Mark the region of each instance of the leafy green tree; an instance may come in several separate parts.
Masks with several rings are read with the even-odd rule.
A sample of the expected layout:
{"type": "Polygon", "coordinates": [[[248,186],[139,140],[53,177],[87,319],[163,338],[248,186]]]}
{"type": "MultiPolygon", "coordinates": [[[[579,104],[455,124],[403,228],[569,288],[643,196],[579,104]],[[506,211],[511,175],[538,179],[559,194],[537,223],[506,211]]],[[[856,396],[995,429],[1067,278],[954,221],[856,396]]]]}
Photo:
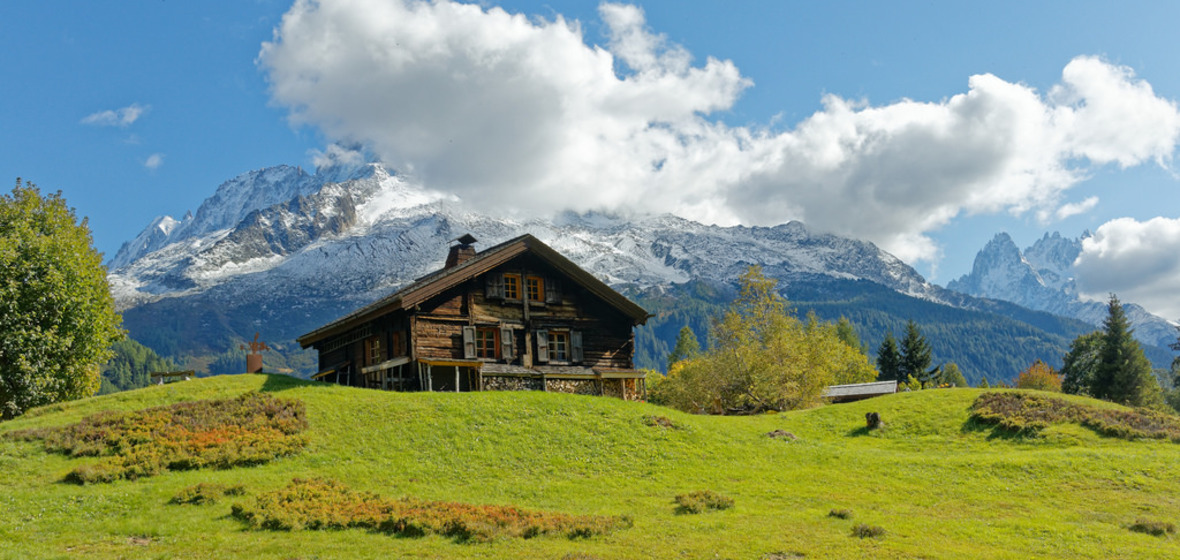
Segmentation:
{"type": "Polygon", "coordinates": [[[969,386],[965,378],[958,367],[954,362],[951,362],[944,365],[942,372],[942,378],[943,382],[955,387],[967,387],[969,386]]]}
{"type": "Polygon", "coordinates": [[[883,341],[878,350],[877,365],[879,373],[878,379],[883,381],[890,380],[896,380],[903,381],[904,377],[902,374],[902,357],[898,348],[896,340],[891,332],[887,332],[883,341]]]}
{"type": "Polygon", "coordinates": [[[821,322],[812,314],[803,322],[789,312],[788,304],[775,290],[776,280],[764,276],[758,266],[752,266],[740,279],[740,293],[729,309],[713,324],[711,348],[696,358],[677,361],[651,394],[653,401],[692,412],[744,413],[801,408],[818,404],[823,389],[832,384],[861,382],[873,379],[876,374],[866,357],[843,342],[837,335],[835,324],[821,322]]]}
{"type": "Polygon", "coordinates": [[[863,354],[868,354],[867,348],[852,323],[846,317],[841,316],[836,324],[836,333],[838,338],[843,341],[850,347],[858,351],[863,354]]]}
{"type": "Polygon", "coordinates": [[[917,379],[924,387],[933,382],[937,382],[937,370],[929,370],[932,359],[932,351],[930,345],[922,334],[915,321],[909,320],[906,326],[906,333],[901,342],[901,374],[907,378],[911,376],[917,379]]]}
{"type": "Polygon", "coordinates": [[[85,218],[80,223],[59,192],[43,196],[35,185],[18,180],[11,194],[0,197],[0,416],[6,419],[22,414],[31,407],[93,395],[100,386],[99,366],[111,356],[111,344],[122,337],[121,318],[115,310],[100,254],[93,249],[91,237],[85,218]]]}
{"type": "Polygon", "coordinates": [[[680,329],[675,346],[669,354],[667,358],[667,365],[669,372],[674,364],[683,360],[695,358],[700,352],[700,345],[692,329],[687,324],[680,329]]]}
{"type": "Polygon", "coordinates": [[[1063,377],[1062,386],[1062,391],[1069,394],[1092,395],[1091,388],[1094,382],[1094,377],[1099,361],[1099,354],[1102,346],[1103,336],[1103,331],[1095,331],[1075,338],[1072,342],[1068,353],[1064,356],[1062,368],[1060,372],[1063,377]]]}
{"type": "Polygon", "coordinates": [[[1111,294],[1108,306],[1108,316],[1104,322],[1101,346],[1091,388],[1092,394],[1097,398],[1134,406],[1148,406],[1160,400],[1159,386],[1152,373],[1152,368],[1141,347],[1133,337],[1133,331],[1117,296],[1111,294]]]}
{"type": "Polygon", "coordinates": [[[990,385],[986,377],[987,376],[983,376],[980,381],[977,387],[980,388],[986,389],[990,388],[990,385]]]}

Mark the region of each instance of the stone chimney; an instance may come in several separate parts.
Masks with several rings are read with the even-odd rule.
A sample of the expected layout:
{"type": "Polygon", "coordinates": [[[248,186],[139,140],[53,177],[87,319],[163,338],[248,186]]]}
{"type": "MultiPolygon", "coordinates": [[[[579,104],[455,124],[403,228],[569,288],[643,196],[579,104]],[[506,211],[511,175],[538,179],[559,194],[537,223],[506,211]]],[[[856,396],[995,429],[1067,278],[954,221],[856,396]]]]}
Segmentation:
{"type": "Polygon", "coordinates": [[[468,233],[454,240],[458,242],[458,245],[451,245],[448,255],[445,262],[444,269],[448,269],[459,265],[474,257],[476,254],[473,244],[478,240],[468,233]]]}

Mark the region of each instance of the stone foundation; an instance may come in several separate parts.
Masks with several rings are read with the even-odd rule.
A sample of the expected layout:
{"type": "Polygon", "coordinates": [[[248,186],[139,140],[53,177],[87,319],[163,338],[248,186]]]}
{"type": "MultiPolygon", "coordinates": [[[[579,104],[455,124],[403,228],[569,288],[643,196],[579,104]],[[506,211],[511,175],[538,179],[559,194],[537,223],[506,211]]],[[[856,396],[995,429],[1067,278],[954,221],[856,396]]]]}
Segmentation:
{"type": "Polygon", "coordinates": [[[593,395],[597,396],[603,394],[598,384],[598,380],[594,379],[583,380],[581,379],[546,379],[546,390],[550,392],[555,392],[584,395],[593,395]]]}
{"type": "Polygon", "coordinates": [[[485,375],[483,379],[483,391],[539,391],[544,389],[541,379],[529,377],[505,377],[487,376],[485,375]]]}

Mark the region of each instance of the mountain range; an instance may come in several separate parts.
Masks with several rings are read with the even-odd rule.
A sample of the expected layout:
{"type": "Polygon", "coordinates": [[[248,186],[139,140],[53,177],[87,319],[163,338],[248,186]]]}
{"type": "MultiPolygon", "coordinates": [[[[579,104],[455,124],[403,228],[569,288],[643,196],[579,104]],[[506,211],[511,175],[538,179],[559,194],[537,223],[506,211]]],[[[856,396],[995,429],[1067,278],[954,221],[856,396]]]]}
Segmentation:
{"type": "MultiPolygon", "coordinates": [[[[637,332],[637,365],[660,368],[667,348],[682,325],[691,324],[701,338],[707,335],[708,316],[732,297],[733,282],[750,264],[760,264],[802,311],[813,311],[825,318],[848,315],[872,349],[888,329],[896,332],[906,318],[940,316],[957,326],[928,325],[948,337],[982,337],[980,329],[1019,334],[996,345],[995,352],[1009,355],[1002,361],[968,356],[956,340],[936,341],[936,358],[959,363],[968,379],[1013,377],[1030,355],[1058,363],[1071,338],[1092,328],[1094,303],[1068,306],[1068,242],[1050,237],[1031,259],[1011,252],[996,240],[981,252],[973,273],[945,288],[931,284],[907,264],[870,243],[812,231],[797,221],[773,227],[712,227],[670,215],[627,215],[601,212],[505,217],[476,212],[455,198],[429,191],[376,163],[325,166],[311,174],[298,167],[276,166],[245,173],[222,184],[197,210],[179,219],[158,217],[134,239],[125,243],[108,263],[112,291],[132,337],[164,355],[206,366],[258,332],[276,349],[278,363],[304,375],[314,368],[314,357],[297,349],[294,338],[442,266],[450,242],[469,232],[486,248],[527,231],[656,313],[648,325],[637,332]],[[1020,264],[1033,266],[1033,281],[1020,264]],[[1053,314],[1087,319],[1072,321],[1053,314]],[[1063,256],[1048,256],[1057,247],[1063,256]]],[[[1155,348],[1156,363],[1167,357],[1155,348]]],[[[991,350],[976,348],[980,357],[991,350]]]]}

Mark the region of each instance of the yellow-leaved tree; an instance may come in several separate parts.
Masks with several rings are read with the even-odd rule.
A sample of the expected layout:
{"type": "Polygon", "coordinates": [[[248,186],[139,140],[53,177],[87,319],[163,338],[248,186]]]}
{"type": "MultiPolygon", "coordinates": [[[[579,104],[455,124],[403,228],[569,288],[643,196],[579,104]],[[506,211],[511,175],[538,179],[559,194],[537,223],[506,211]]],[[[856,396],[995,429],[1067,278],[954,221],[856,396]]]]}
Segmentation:
{"type": "Polygon", "coordinates": [[[785,299],[776,292],[776,279],[764,277],[760,267],[752,266],[741,276],[739,296],[725,313],[713,323],[710,348],[696,357],[678,361],[671,368],[667,378],[655,385],[650,398],[655,402],[691,412],[723,413],[754,413],[773,410],[777,411],[809,407],[820,403],[822,391],[829,385],[872,381],[878,374],[865,355],[842,340],[836,324],[819,321],[813,314],[803,321],[792,314],[785,299]]]}

